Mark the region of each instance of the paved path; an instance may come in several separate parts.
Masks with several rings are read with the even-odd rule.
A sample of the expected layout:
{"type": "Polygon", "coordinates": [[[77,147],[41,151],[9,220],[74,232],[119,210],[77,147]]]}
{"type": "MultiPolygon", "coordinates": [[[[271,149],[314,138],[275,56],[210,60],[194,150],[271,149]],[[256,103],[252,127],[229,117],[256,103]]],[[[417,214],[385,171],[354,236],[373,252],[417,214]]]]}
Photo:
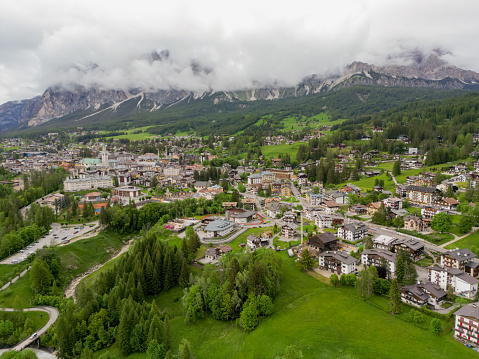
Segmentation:
{"type": "Polygon", "coordinates": [[[473,233],[479,229],[479,227],[473,227],[471,232],[470,232],[459,237],[457,235],[453,234],[456,238],[452,240],[441,245],[439,246],[443,248],[444,248],[448,245],[456,242],[464,238],[473,233]]]}
{"type": "Polygon", "coordinates": [[[16,282],[17,280],[25,275],[31,267],[30,266],[22,272],[16,277],[11,280],[11,281],[7,283],[2,287],[1,286],[0,291],[2,291],[6,289],[9,285],[16,282]]]}
{"type": "MultiPolygon", "coordinates": [[[[39,337],[47,331],[47,329],[51,327],[55,322],[58,319],[59,313],[58,309],[51,307],[41,306],[43,307],[36,307],[23,309],[22,311],[41,311],[46,313],[49,315],[49,319],[46,325],[37,331],[37,336],[33,339],[30,337],[26,339],[11,349],[15,351],[20,351],[25,348],[32,343],[39,337]]],[[[0,308],[0,310],[9,312],[13,312],[19,309],[7,308],[0,308]]]]}
{"type": "Polygon", "coordinates": [[[66,298],[73,297],[74,301],[76,301],[75,291],[77,286],[78,286],[82,279],[96,271],[102,267],[107,263],[116,258],[130,249],[131,240],[121,248],[114,256],[104,263],[103,264],[99,264],[90,268],[90,269],[83,273],[79,276],[75,278],[74,278],[65,291],[65,296],[66,298]]]}

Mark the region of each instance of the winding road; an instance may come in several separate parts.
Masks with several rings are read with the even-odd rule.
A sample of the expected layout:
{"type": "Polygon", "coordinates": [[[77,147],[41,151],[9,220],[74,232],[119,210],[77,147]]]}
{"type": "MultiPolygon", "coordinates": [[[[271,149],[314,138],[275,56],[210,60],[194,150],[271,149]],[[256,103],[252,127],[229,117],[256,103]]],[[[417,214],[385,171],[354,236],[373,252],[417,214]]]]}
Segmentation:
{"type": "MultiPolygon", "coordinates": [[[[33,339],[30,337],[26,339],[11,349],[15,351],[20,351],[22,350],[32,343],[48,330],[55,322],[58,318],[59,312],[56,308],[43,306],[41,307],[37,307],[22,309],[22,311],[41,311],[46,313],[49,315],[49,319],[45,326],[40,329],[36,332],[37,336],[33,339]]],[[[0,310],[9,312],[13,312],[19,309],[7,308],[0,308],[0,310]]]]}

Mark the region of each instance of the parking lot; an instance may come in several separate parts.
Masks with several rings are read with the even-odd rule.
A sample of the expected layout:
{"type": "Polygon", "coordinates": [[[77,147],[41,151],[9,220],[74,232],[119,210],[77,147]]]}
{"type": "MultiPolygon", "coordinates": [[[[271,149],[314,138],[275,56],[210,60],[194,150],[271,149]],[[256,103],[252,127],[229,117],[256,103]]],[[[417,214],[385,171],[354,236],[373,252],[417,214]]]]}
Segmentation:
{"type": "Polygon", "coordinates": [[[74,238],[84,234],[92,230],[97,224],[97,222],[93,223],[89,223],[85,225],[82,224],[78,225],[72,225],[67,227],[63,227],[59,224],[55,223],[52,224],[52,230],[47,234],[34,243],[16,253],[1,261],[0,264],[14,264],[26,260],[27,257],[43,247],[63,243],[67,243],[74,238]]]}

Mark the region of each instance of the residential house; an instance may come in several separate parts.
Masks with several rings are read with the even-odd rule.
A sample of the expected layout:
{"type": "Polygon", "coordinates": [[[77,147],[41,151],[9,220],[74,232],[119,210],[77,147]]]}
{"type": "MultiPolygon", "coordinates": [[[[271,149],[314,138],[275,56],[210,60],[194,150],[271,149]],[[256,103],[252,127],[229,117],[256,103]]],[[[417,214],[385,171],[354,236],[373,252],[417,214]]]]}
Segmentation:
{"type": "Polygon", "coordinates": [[[472,344],[476,347],[479,347],[479,302],[475,302],[466,305],[461,308],[454,313],[455,317],[454,334],[455,338],[468,344],[472,344]]]}
{"type": "Polygon", "coordinates": [[[435,203],[439,200],[440,196],[440,192],[437,188],[433,187],[426,187],[420,186],[410,185],[406,187],[406,196],[411,202],[421,204],[427,205],[431,205],[435,203]]]}
{"type": "Polygon", "coordinates": [[[263,247],[265,247],[269,245],[269,239],[261,237],[258,237],[253,234],[250,234],[247,238],[247,246],[253,251],[263,247]]]}
{"type": "Polygon", "coordinates": [[[326,251],[334,251],[338,249],[338,239],[335,235],[330,232],[324,232],[326,233],[321,233],[313,236],[308,239],[307,243],[310,248],[311,249],[316,252],[319,253],[326,251]]]}
{"type": "Polygon", "coordinates": [[[413,306],[420,307],[425,306],[427,307],[438,308],[446,296],[446,292],[437,285],[429,282],[422,284],[416,284],[400,287],[401,296],[401,300],[406,303],[413,306]]]}
{"type": "Polygon", "coordinates": [[[421,232],[425,230],[425,225],[423,219],[415,215],[408,215],[404,217],[404,227],[406,230],[413,231],[421,232]]]}
{"type": "Polygon", "coordinates": [[[381,235],[376,238],[373,238],[373,247],[377,249],[390,250],[393,244],[397,239],[397,238],[384,235],[381,235]]]}
{"type": "Polygon", "coordinates": [[[386,250],[372,248],[374,249],[365,249],[361,254],[361,263],[365,266],[374,266],[379,267],[383,265],[383,262],[385,262],[387,271],[390,273],[395,273],[396,269],[397,258],[396,254],[386,250]]]}
{"type": "Polygon", "coordinates": [[[356,259],[350,255],[344,252],[340,251],[326,251],[319,254],[318,258],[319,262],[319,269],[330,271],[339,275],[344,274],[350,274],[356,270],[356,259]]]}
{"type": "Polygon", "coordinates": [[[371,203],[366,206],[367,210],[367,214],[371,216],[378,211],[381,206],[382,202],[374,202],[372,203],[371,203]]]}
{"type": "Polygon", "coordinates": [[[413,260],[417,260],[424,252],[424,244],[418,240],[409,238],[399,238],[392,244],[391,248],[392,252],[397,253],[401,250],[408,252],[413,260]]]}
{"type": "Polygon", "coordinates": [[[470,298],[474,298],[477,293],[479,280],[457,268],[434,266],[428,267],[428,273],[429,281],[438,284],[445,291],[450,285],[456,294],[470,298]]]}
{"type": "Polygon", "coordinates": [[[325,212],[331,214],[336,212],[339,208],[339,206],[336,202],[332,201],[325,201],[321,203],[321,206],[325,212]]]}
{"type": "Polygon", "coordinates": [[[298,229],[298,225],[297,225],[293,223],[281,223],[281,227],[282,235],[284,238],[291,239],[295,237],[297,229],[298,229]]]}
{"type": "Polygon", "coordinates": [[[477,263],[472,260],[478,256],[474,253],[468,249],[453,249],[455,250],[448,251],[441,254],[441,266],[445,266],[453,268],[457,268],[473,276],[473,277],[477,276],[477,263]]]}
{"type": "Polygon", "coordinates": [[[362,222],[359,222],[355,224],[346,224],[338,229],[338,237],[344,240],[351,242],[356,242],[364,239],[367,234],[369,229],[367,225],[362,222]]]}
{"type": "Polygon", "coordinates": [[[359,215],[366,214],[367,212],[367,207],[363,205],[355,205],[349,207],[349,212],[354,214],[355,215],[359,215]]]}

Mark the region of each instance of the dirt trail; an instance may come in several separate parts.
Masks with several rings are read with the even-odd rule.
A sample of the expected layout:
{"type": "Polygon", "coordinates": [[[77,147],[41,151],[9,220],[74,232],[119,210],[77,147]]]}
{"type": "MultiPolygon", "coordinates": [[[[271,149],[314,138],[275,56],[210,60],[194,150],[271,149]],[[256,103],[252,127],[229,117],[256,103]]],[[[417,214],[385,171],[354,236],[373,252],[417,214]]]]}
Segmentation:
{"type": "Polygon", "coordinates": [[[96,271],[110,261],[116,258],[130,249],[131,239],[127,244],[123,245],[121,249],[111,258],[107,261],[105,263],[96,265],[92,267],[88,270],[72,280],[72,281],[65,291],[65,294],[66,298],[73,297],[74,301],[76,301],[76,297],[75,292],[76,288],[83,278],[96,271]]]}

